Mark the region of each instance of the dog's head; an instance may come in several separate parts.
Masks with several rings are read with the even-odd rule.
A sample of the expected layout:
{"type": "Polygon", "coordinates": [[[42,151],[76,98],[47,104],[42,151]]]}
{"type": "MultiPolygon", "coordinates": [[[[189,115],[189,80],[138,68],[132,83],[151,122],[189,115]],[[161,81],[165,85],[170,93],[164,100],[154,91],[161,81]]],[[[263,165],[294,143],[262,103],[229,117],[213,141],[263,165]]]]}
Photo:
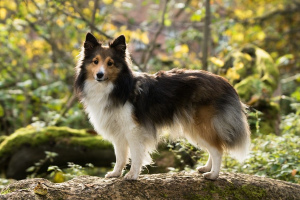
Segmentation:
{"type": "Polygon", "coordinates": [[[82,70],[86,71],[86,79],[93,80],[100,82],[104,82],[109,81],[114,82],[122,71],[127,67],[127,57],[125,37],[122,35],[110,42],[108,46],[104,46],[99,42],[97,40],[91,33],[87,33],[85,41],[83,47],[83,58],[82,62],[81,69],[82,70]]]}
{"type": "Polygon", "coordinates": [[[86,81],[91,81],[98,84],[112,83],[115,86],[111,94],[113,101],[120,102],[124,104],[129,97],[131,90],[133,86],[133,75],[131,69],[129,68],[130,64],[130,60],[124,36],[122,35],[113,40],[106,46],[99,42],[97,40],[91,33],[87,33],[85,41],[79,56],[79,60],[76,67],[75,89],[80,98],[81,97],[86,81]]]}

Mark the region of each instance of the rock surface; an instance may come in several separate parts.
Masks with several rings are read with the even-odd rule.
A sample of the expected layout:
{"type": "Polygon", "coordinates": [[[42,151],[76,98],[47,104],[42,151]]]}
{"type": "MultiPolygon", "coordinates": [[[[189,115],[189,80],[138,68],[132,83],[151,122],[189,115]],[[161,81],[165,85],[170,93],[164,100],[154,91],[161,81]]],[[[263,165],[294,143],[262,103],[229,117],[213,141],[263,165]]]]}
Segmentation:
{"type": "Polygon", "coordinates": [[[221,173],[219,178],[215,181],[205,180],[201,174],[193,173],[176,173],[174,174],[163,174],[141,175],[137,181],[127,181],[122,178],[114,178],[110,179],[88,176],[81,176],[63,183],[53,183],[47,180],[38,178],[34,179],[29,179],[13,182],[1,191],[0,199],[70,199],[74,200],[79,199],[170,199],[247,199],[300,199],[300,185],[282,181],[250,175],[226,173],[221,173]]]}

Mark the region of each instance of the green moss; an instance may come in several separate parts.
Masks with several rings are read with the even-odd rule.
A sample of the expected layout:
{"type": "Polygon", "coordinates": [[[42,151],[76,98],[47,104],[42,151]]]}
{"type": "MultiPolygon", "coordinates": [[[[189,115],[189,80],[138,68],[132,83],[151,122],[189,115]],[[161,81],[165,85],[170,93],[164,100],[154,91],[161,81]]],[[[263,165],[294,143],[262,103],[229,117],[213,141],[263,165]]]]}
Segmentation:
{"type": "Polygon", "coordinates": [[[99,144],[101,144],[101,149],[112,149],[112,144],[108,142],[103,140],[101,136],[90,136],[86,137],[74,137],[70,138],[70,144],[75,146],[77,145],[84,146],[90,149],[93,148],[99,148],[99,144]]]}
{"type": "Polygon", "coordinates": [[[251,197],[251,199],[263,199],[266,195],[266,193],[265,189],[255,186],[251,185],[243,185],[240,189],[242,192],[246,194],[246,196],[251,197]]]}
{"type": "Polygon", "coordinates": [[[203,200],[224,199],[234,199],[238,200],[249,199],[257,200],[260,199],[264,199],[266,195],[266,191],[262,188],[256,186],[250,185],[236,186],[233,184],[229,182],[225,185],[219,186],[214,183],[215,182],[208,181],[206,186],[202,190],[208,192],[205,194],[190,194],[184,199],[195,200],[203,200]]]}
{"type": "Polygon", "coordinates": [[[168,198],[168,195],[166,194],[160,194],[162,198],[168,198]]]}
{"type": "Polygon", "coordinates": [[[0,194],[3,195],[13,192],[13,190],[9,189],[8,189],[1,191],[1,193],[0,194]]]}
{"type": "Polygon", "coordinates": [[[66,127],[49,127],[42,129],[38,130],[32,127],[27,128],[23,128],[18,130],[10,136],[6,137],[0,145],[0,157],[5,156],[11,154],[19,148],[24,145],[28,145],[34,147],[43,144],[47,144],[50,140],[59,144],[67,144],[73,146],[84,146],[88,148],[103,148],[105,149],[112,148],[112,145],[108,142],[104,141],[100,136],[93,136],[89,134],[84,130],[79,130],[73,129],[66,127]]]}
{"type": "Polygon", "coordinates": [[[0,136],[0,144],[4,141],[7,136],[0,136]]]}

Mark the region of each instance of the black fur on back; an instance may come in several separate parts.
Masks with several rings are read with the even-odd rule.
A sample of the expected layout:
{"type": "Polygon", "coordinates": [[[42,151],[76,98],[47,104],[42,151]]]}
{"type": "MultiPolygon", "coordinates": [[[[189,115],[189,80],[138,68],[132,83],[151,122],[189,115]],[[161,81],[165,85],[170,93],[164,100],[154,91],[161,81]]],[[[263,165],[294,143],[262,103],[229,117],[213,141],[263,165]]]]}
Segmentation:
{"type": "Polygon", "coordinates": [[[154,75],[141,74],[134,77],[137,89],[138,92],[132,93],[130,100],[134,107],[134,114],[137,121],[143,125],[160,126],[174,123],[174,115],[184,115],[185,113],[192,114],[197,107],[202,106],[212,105],[220,111],[231,103],[232,99],[239,101],[238,95],[231,85],[226,80],[219,76],[203,71],[191,71],[176,69],[164,72],[163,71],[159,72],[154,75]]]}

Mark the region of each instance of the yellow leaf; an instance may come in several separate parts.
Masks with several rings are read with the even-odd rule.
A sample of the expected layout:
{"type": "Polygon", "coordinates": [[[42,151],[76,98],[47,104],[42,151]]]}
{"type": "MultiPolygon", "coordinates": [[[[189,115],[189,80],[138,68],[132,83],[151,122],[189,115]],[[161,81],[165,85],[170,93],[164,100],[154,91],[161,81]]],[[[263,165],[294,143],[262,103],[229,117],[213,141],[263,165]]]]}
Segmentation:
{"type": "Polygon", "coordinates": [[[265,34],[263,31],[261,31],[257,33],[257,36],[258,40],[264,40],[266,35],[265,34]]]}
{"type": "Polygon", "coordinates": [[[177,67],[181,67],[181,63],[177,60],[174,60],[174,66],[177,67]]]}
{"type": "Polygon", "coordinates": [[[235,70],[234,68],[235,71],[242,69],[244,66],[245,65],[241,62],[237,62],[239,63],[235,63],[234,66],[235,70]]]}
{"type": "Polygon", "coordinates": [[[181,46],[181,52],[184,53],[188,53],[189,52],[189,48],[188,45],[184,44],[182,45],[181,46]]]}
{"type": "Polygon", "coordinates": [[[56,24],[57,22],[58,26],[62,27],[64,24],[64,23],[61,19],[57,19],[56,24]]]}
{"type": "Polygon", "coordinates": [[[112,0],[103,0],[103,3],[108,5],[109,4],[110,4],[114,1],[112,0]]]}
{"type": "Polygon", "coordinates": [[[242,33],[235,33],[237,34],[233,35],[233,38],[237,41],[243,41],[244,39],[244,34],[242,33]]]}
{"type": "Polygon", "coordinates": [[[17,60],[13,59],[15,60],[12,60],[11,64],[13,65],[11,66],[16,66],[17,64],[17,60]]]}
{"type": "Polygon", "coordinates": [[[89,3],[88,3],[90,8],[94,8],[94,1],[89,1],[89,3]]]}
{"type": "Polygon", "coordinates": [[[102,28],[103,31],[108,31],[117,30],[116,26],[110,23],[105,23],[102,28]]]}
{"type": "Polygon", "coordinates": [[[174,57],[176,58],[180,58],[185,54],[189,52],[189,49],[187,45],[185,44],[181,44],[183,45],[177,45],[174,50],[174,57]]]}
{"type": "Polygon", "coordinates": [[[7,12],[5,8],[0,8],[0,19],[5,19],[6,15],[7,12]]]}
{"type": "Polygon", "coordinates": [[[222,67],[224,64],[225,63],[221,60],[215,57],[210,57],[210,61],[214,64],[219,67],[222,67]]]}
{"type": "Polygon", "coordinates": [[[53,180],[54,183],[61,183],[65,181],[64,174],[61,172],[59,171],[55,173],[53,180]]]}
{"type": "Polygon", "coordinates": [[[80,23],[80,24],[77,25],[77,29],[81,30],[82,29],[86,27],[85,24],[80,23]]]}
{"type": "Polygon", "coordinates": [[[149,43],[149,39],[147,33],[145,32],[141,34],[141,40],[144,44],[148,44],[149,43]]]}
{"type": "Polygon", "coordinates": [[[237,71],[232,68],[229,68],[226,74],[226,76],[229,80],[233,81],[234,80],[239,80],[240,79],[240,75],[236,72],[237,71]]]}
{"type": "Polygon", "coordinates": [[[67,7],[67,8],[70,13],[74,13],[74,8],[71,6],[67,7]]]}
{"type": "Polygon", "coordinates": [[[159,56],[159,57],[161,61],[165,61],[165,62],[170,60],[170,59],[167,55],[163,54],[159,56]]]}
{"type": "Polygon", "coordinates": [[[83,14],[88,17],[90,17],[92,12],[91,9],[87,8],[84,8],[83,10],[83,14]]]}
{"type": "Polygon", "coordinates": [[[26,40],[23,38],[22,37],[19,41],[19,43],[21,46],[25,46],[26,44],[26,40]]]}

